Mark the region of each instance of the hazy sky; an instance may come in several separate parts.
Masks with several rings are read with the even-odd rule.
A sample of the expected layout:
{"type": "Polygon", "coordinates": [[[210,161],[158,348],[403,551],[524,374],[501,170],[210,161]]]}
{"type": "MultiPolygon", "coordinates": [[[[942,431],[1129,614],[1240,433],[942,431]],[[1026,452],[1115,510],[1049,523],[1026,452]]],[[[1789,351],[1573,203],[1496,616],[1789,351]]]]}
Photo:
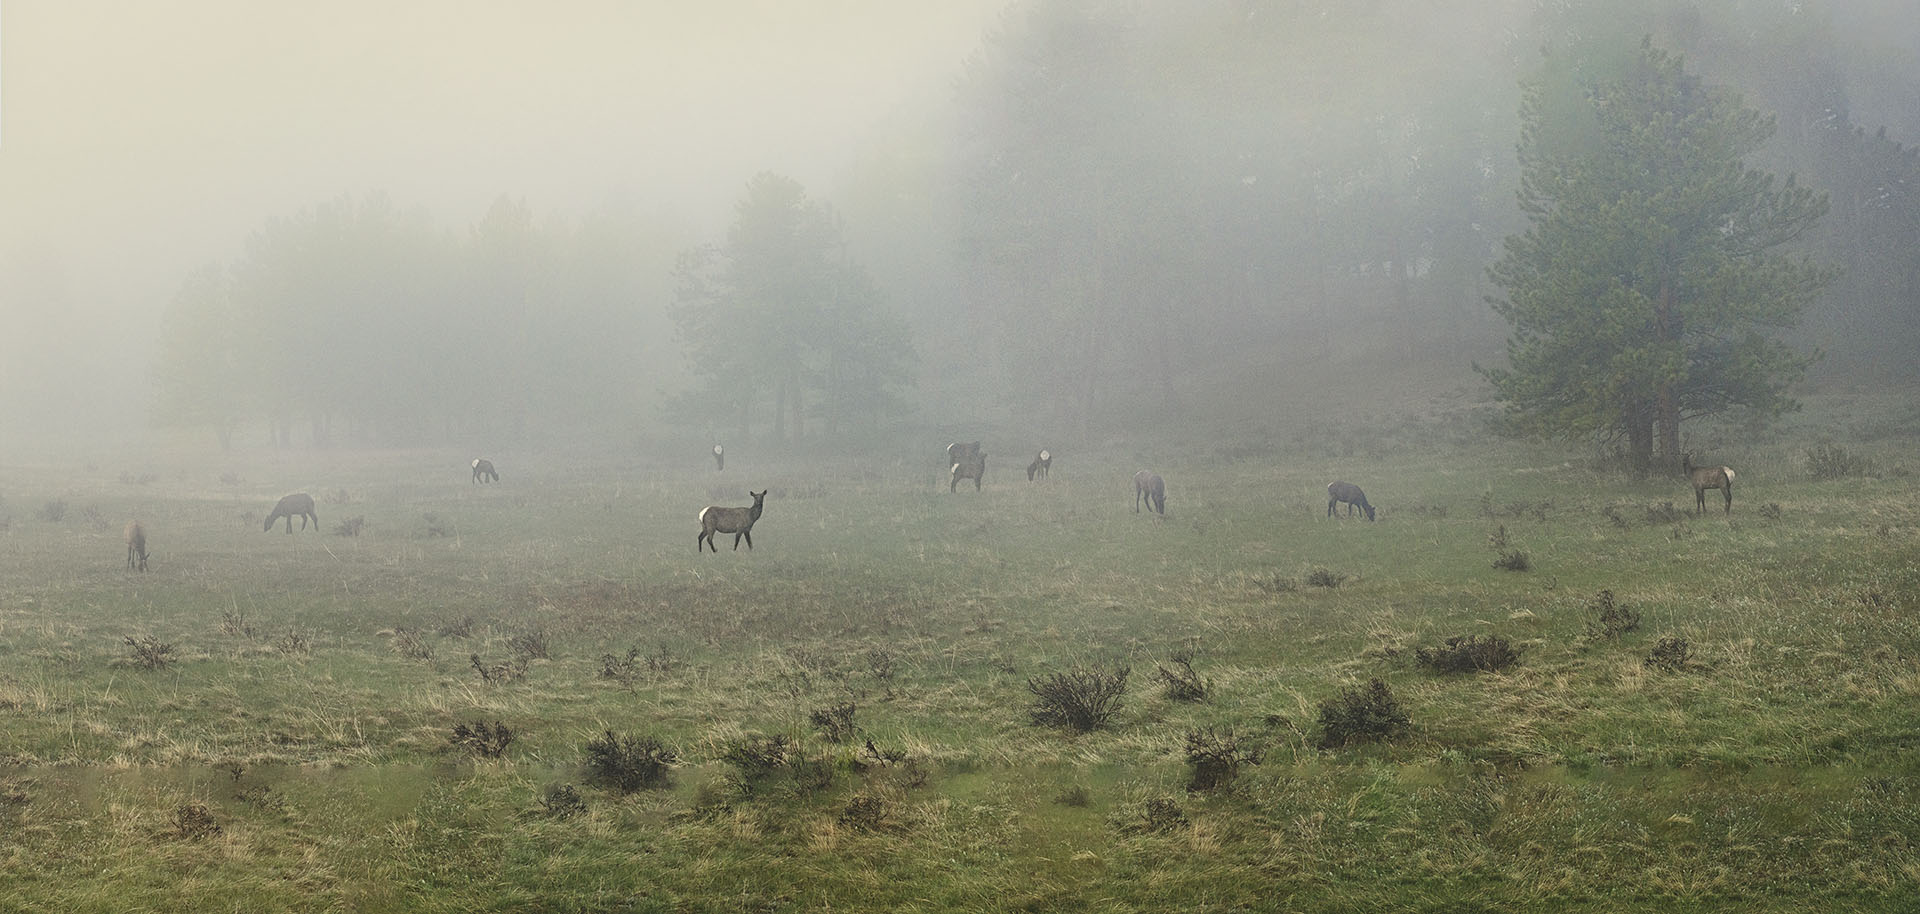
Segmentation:
{"type": "MultiPolygon", "coordinates": [[[[342,194],[383,190],[400,206],[424,205],[442,225],[470,225],[501,193],[525,198],[539,217],[577,215],[612,194],[722,225],[751,174],[770,169],[791,175],[822,195],[865,128],[903,104],[948,86],[1007,0],[685,0],[496,2],[395,0],[300,3],[223,0],[131,3],[120,0],[0,0],[0,272],[27,270],[63,287],[84,314],[129,307],[157,311],[186,270],[237,255],[247,233],[267,220],[342,194]]],[[[0,312],[26,307],[0,298],[0,312]]]]}

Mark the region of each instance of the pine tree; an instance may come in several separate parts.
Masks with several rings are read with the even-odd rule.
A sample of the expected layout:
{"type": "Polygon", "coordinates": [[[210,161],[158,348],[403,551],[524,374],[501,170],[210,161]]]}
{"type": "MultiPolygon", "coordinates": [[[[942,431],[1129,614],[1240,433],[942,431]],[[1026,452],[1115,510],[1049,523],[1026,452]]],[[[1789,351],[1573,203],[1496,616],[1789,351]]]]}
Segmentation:
{"type": "Polygon", "coordinates": [[[1742,159],[1760,149],[1774,131],[1772,119],[1744,106],[1738,96],[1686,74],[1681,59],[1645,43],[1623,74],[1587,87],[1576,123],[1555,116],[1553,89],[1544,80],[1528,85],[1522,107],[1520,206],[1533,226],[1511,238],[1490,276],[1506,293],[1489,304],[1513,325],[1507,368],[1479,369],[1496,389],[1511,430],[1531,434],[1624,436],[1637,469],[1652,467],[1656,443],[1663,458],[1678,461],[1680,422],[1741,407],[1767,419],[1798,407],[1788,390],[1811,362],[1769,334],[1797,323],[1801,311],[1835,275],[1807,258],[1778,251],[1826,213],[1825,197],[1745,165],[1742,159]]]}

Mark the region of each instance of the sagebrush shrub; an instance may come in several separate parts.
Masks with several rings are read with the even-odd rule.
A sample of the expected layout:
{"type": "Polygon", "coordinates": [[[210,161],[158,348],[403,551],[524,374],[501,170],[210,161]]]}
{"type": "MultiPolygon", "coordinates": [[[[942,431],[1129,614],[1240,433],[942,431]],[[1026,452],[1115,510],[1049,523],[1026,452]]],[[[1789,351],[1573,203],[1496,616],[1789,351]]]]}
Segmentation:
{"type": "Polygon", "coordinates": [[[1685,669],[1694,658],[1695,654],[1689,642],[1685,639],[1674,637],[1663,637],[1657,642],[1643,662],[1645,666],[1672,672],[1676,672],[1685,669]]]}
{"type": "Polygon", "coordinates": [[[1197,702],[1206,700],[1210,693],[1210,683],[1200,677],[1192,668],[1192,651],[1182,649],[1170,656],[1168,661],[1172,666],[1156,663],[1155,679],[1163,684],[1167,697],[1175,701],[1197,702]]]}
{"type": "Polygon", "coordinates": [[[1318,720],[1323,734],[1318,744],[1323,748],[1335,748],[1361,742],[1391,739],[1403,734],[1410,726],[1410,719],[1382,680],[1374,678],[1365,687],[1345,688],[1334,698],[1322,702],[1318,707],[1318,720]]]}
{"type": "Polygon", "coordinates": [[[1507,640],[1498,636],[1482,637],[1475,635],[1448,638],[1442,648],[1416,648],[1415,658],[1422,665],[1439,673],[1455,673],[1500,670],[1516,662],[1518,657],[1507,640]]]}
{"type": "Polygon", "coordinates": [[[550,784],[543,791],[540,802],[545,813],[555,818],[567,818],[586,811],[586,804],[576,789],[570,784],[550,784]]]}
{"type": "Polygon", "coordinates": [[[1036,724],[1060,727],[1080,732],[1088,732],[1103,727],[1118,710],[1131,669],[1124,665],[1111,670],[1077,665],[1066,672],[1028,679],[1028,689],[1036,698],[1029,715],[1036,724]]]}
{"type": "Polygon", "coordinates": [[[844,702],[824,708],[813,709],[810,713],[811,722],[829,742],[836,744],[844,743],[852,739],[857,729],[853,720],[856,709],[854,702],[844,702]]]}
{"type": "Polygon", "coordinates": [[[641,789],[666,785],[672,766],[678,761],[677,753],[654,736],[622,737],[610,729],[587,744],[587,769],[591,779],[628,793],[641,789]]]}
{"type": "Polygon", "coordinates": [[[1618,640],[1621,636],[1638,628],[1640,621],[1640,614],[1632,608],[1618,604],[1612,590],[1604,589],[1599,591],[1590,607],[1597,617],[1587,624],[1588,637],[1594,639],[1618,640]]]}
{"type": "Polygon", "coordinates": [[[1185,755],[1191,771],[1187,788],[1188,792],[1205,792],[1230,785],[1237,777],[1242,765],[1259,765],[1262,755],[1257,748],[1242,744],[1230,726],[1216,731],[1213,727],[1186,731],[1185,740],[1185,755]]]}
{"type": "Polygon", "coordinates": [[[174,662],[174,645],[159,641],[155,636],[147,635],[137,638],[128,635],[124,639],[130,650],[133,664],[141,669],[154,670],[163,668],[174,662]]]}
{"type": "Polygon", "coordinates": [[[478,720],[471,723],[456,724],[449,738],[450,743],[486,758],[501,758],[515,737],[514,732],[499,720],[492,721],[478,720]]]}

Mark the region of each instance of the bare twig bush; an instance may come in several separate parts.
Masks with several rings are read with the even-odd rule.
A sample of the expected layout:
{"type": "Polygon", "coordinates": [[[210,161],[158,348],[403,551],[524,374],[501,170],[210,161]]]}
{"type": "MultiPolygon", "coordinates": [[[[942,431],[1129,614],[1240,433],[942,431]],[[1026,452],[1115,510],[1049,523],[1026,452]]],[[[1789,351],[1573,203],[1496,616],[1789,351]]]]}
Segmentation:
{"type": "Polygon", "coordinates": [[[393,648],[404,658],[415,660],[431,660],[434,656],[434,647],[422,634],[418,629],[410,627],[399,627],[394,630],[393,648]]]}
{"type": "Polygon", "coordinates": [[[126,636],[124,640],[130,651],[132,664],[143,670],[159,670],[175,662],[174,647],[171,643],[161,642],[153,635],[145,635],[140,637],[126,636]]]}
{"type": "Polygon", "coordinates": [[[484,758],[501,758],[515,737],[513,731],[497,719],[490,723],[484,720],[477,720],[471,723],[460,723],[455,725],[449,738],[450,743],[484,758]]]}
{"type": "Polygon", "coordinates": [[[1828,480],[1852,477],[1872,476],[1876,468],[1871,458],[1830,443],[1822,443],[1808,449],[1805,454],[1808,474],[1815,480],[1828,480]]]}
{"type": "Polygon", "coordinates": [[[1531,570],[1531,561],[1529,556],[1526,552],[1516,549],[1509,549],[1501,552],[1499,556],[1493,561],[1492,565],[1495,569],[1517,572],[1526,572],[1531,570]]]}
{"type": "Polygon", "coordinates": [[[1671,501],[1647,505],[1645,513],[1646,523],[1652,525],[1677,523],[1682,517],[1681,512],[1677,510],[1671,501]]]}
{"type": "Polygon", "coordinates": [[[609,653],[601,655],[599,659],[600,668],[598,674],[598,678],[615,680],[624,688],[631,689],[638,677],[639,657],[639,648],[630,648],[624,657],[609,653]]]}
{"type": "Polygon", "coordinates": [[[551,659],[548,633],[542,629],[534,629],[511,637],[508,641],[508,646],[518,659],[525,661],[536,659],[551,659]]]}
{"type": "Polygon", "coordinates": [[[496,664],[483,663],[477,653],[470,654],[470,664],[483,681],[489,684],[497,684],[522,681],[526,678],[528,663],[524,656],[517,657],[513,660],[496,664]]]}
{"type": "Polygon", "coordinates": [[[1188,792],[1205,792],[1229,786],[1238,776],[1242,765],[1259,765],[1263,754],[1255,747],[1243,744],[1230,727],[1217,730],[1210,726],[1205,728],[1188,730],[1185,736],[1185,755],[1191,771],[1187,788],[1188,792]]]}
{"type": "Polygon", "coordinates": [[[1441,648],[1416,648],[1415,658],[1421,665],[1440,673],[1482,672],[1500,670],[1516,662],[1518,658],[1507,639],[1497,636],[1489,636],[1483,639],[1475,634],[1448,638],[1441,648]]]}
{"type": "Polygon", "coordinates": [[[176,808],[173,817],[173,828],[170,833],[173,837],[183,840],[197,840],[219,834],[222,829],[207,806],[200,803],[190,803],[176,808]]]}
{"type": "Polygon", "coordinates": [[[1120,832],[1164,834],[1188,827],[1191,823],[1179,800],[1169,796],[1155,796],[1147,799],[1138,806],[1116,816],[1115,824],[1120,832]]]}
{"type": "Polygon", "coordinates": [[[786,734],[747,734],[728,743],[721,753],[720,759],[732,768],[732,783],[742,795],[752,796],[774,775],[800,758],[800,747],[786,734]]]}
{"type": "Polygon", "coordinates": [[[358,537],[362,531],[365,523],[364,516],[355,516],[343,520],[337,524],[334,531],[335,535],[345,537],[358,537]]]}
{"type": "Polygon", "coordinates": [[[1210,696],[1211,684],[1198,675],[1192,667],[1193,651],[1189,649],[1180,649],[1171,654],[1166,663],[1156,663],[1154,678],[1164,686],[1167,697],[1175,701],[1192,702],[1204,701],[1210,696]]]}
{"type": "Polygon", "coordinates": [[[1611,590],[1603,588],[1596,596],[1590,607],[1596,618],[1588,622],[1586,627],[1588,639],[1617,641],[1624,635],[1638,628],[1641,620],[1639,613],[1630,607],[1619,604],[1611,590]]]}
{"type": "Polygon", "coordinates": [[[1365,687],[1343,688],[1336,697],[1322,702],[1318,707],[1318,721],[1323,733],[1319,742],[1320,748],[1336,748],[1360,742],[1387,740],[1398,737],[1410,727],[1410,718],[1394,697],[1390,689],[1382,680],[1374,678],[1365,687]]]}
{"type": "Polygon", "coordinates": [[[1060,727],[1080,732],[1087,732],[1104,727],[1118,709],[1131,671],[1128,666],[1106,669],[1076,665],[1067,671],[1028,680],[1028,690],[1036,699],[1030,713],[1031,719],[1038,725],[1060,727]]]}
{"type": "Polygon", "coordinates": [[[824,708],[813,709],[810,713],[810,721],[827,741],[834,744],[842,744],[852,740],[857,730],[854,720],[856,705],[852,702],[843,702],[824,708]]]}
{"type": "Polygon", "coordinates": [[[539,801],[545,814],[554,818],[569,818],[586,811],[586,804],[576,788],[569,784],[549,784],[544,789],[539,801]]]}
{"type": "Polygon", "coordinates": [[[303,632],[294,628],[290,628],[274,644],[275,650],[284,655],[303,654],[309,653],[311,649],[310,638],[303,632]]]}
{"type": "Polygon", "coordinates": [[[240,612],[233,610],[224,610],[222,616],[221,630],[224,634],[237,637],[243,637],[249,640],[257,640],[259,633],[257,627],[240,612]]]}
{"type": "Polygon", "coordinates": [[[653,736],[621,737],[610,729],[587,744],[587,769],[591,779],[625,793],[664,786],[678,757],[675,751],[653,736]]]}
{"type": "Polygon", "coordinates": [[[457,619],[444,622],[438,627],[437,632],[440,636],[463,639],[471,637],[475,620],[470,614],[457,619]]]}
{"type": "Polygon", "coordinates": [[[1695,658],[1694,650],[1686,639],[1671,636],[1661,638],[1651,650],[1643,662],[1644,666],[1669,672],[1678,672],[1686,669],[1695,658]]]}
{"type": "Polygon", "coordinates": [[[1781,516],[1781,506],[1777,503],[1769,502],[1758,507],[1758,514],[1762,519],[1771,520],[1778,520],[1781,516]]]}

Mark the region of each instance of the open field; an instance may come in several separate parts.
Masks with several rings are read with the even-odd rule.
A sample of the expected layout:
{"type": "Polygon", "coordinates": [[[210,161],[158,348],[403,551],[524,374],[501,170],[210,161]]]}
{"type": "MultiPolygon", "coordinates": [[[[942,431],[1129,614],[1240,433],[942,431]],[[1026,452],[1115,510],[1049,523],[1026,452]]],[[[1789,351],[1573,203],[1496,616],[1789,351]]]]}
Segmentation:
{"type": "Polygon", "coordinates": [[[1829,479],[1809,471],[1807,437],[1728,455],[1739,472],[1732,515],[1695,516],[1685,483],[1602,472],[1576,450],[1385,429],[1333,432],[1328,443],[1086,454],[1058,446],[1050,480],[1028,484],[1020,447],[990,441],[985,491],[947,494],[938,440],[910,460],[772,462],[732,447],[724,474],[696,451],[683,464],[494,453],[503,482],[472,486],[463,453],[262,454],[197,465],[181,459],[75,468],[11,467],[0,495],[0,910],[814,911],[1913,910],[1920,905],[1920,471],[1912,431],[1855,424],[1842,455],[1873,461],[1829,479]],[[1075,667],[1132,671],[1108,725],[1084,734],[1032,722],[1029,683],[1075,667]],[[1397,738],[1323,749],[1322,703],[1378,677],[1411,722],[1397,738]],[[655,738],[678,759],[662,784],[625,791],[588,771],[589,745],[606,734],[655,738]],[[693,552],[703,504],[747,504],[747,488],[771,488],[752,551],[693,552]],[[1505,638],[1519,659],[1493,672],[1436,673],[1419,653],[1464,635],[1505,638]],[[275,497],[302,488],[317,497],[321,532],[261,531],[275,497]],[[1238,777],[1194,791],[1189,739],[1216,746],[1232,731],[1238,777]],[[1336,477],[1363,484],[1381,519],[1326,519],[1324,486],[1336,477]],[[1167,477],[1169,518],[1133,513],[1131,475],[1142,464],[1167,477]],[[150,573],[125,571],[120,527],[136,514],[149,529],[150,573]],[[1155,673],[1185,651],[1208,694],[1183,702],[1155,673]],[[498,758],[454,728],[498,723],[512,734],[498,758]],[[1639,624],[1607,632],[1604,591],[1639,624]]]}

